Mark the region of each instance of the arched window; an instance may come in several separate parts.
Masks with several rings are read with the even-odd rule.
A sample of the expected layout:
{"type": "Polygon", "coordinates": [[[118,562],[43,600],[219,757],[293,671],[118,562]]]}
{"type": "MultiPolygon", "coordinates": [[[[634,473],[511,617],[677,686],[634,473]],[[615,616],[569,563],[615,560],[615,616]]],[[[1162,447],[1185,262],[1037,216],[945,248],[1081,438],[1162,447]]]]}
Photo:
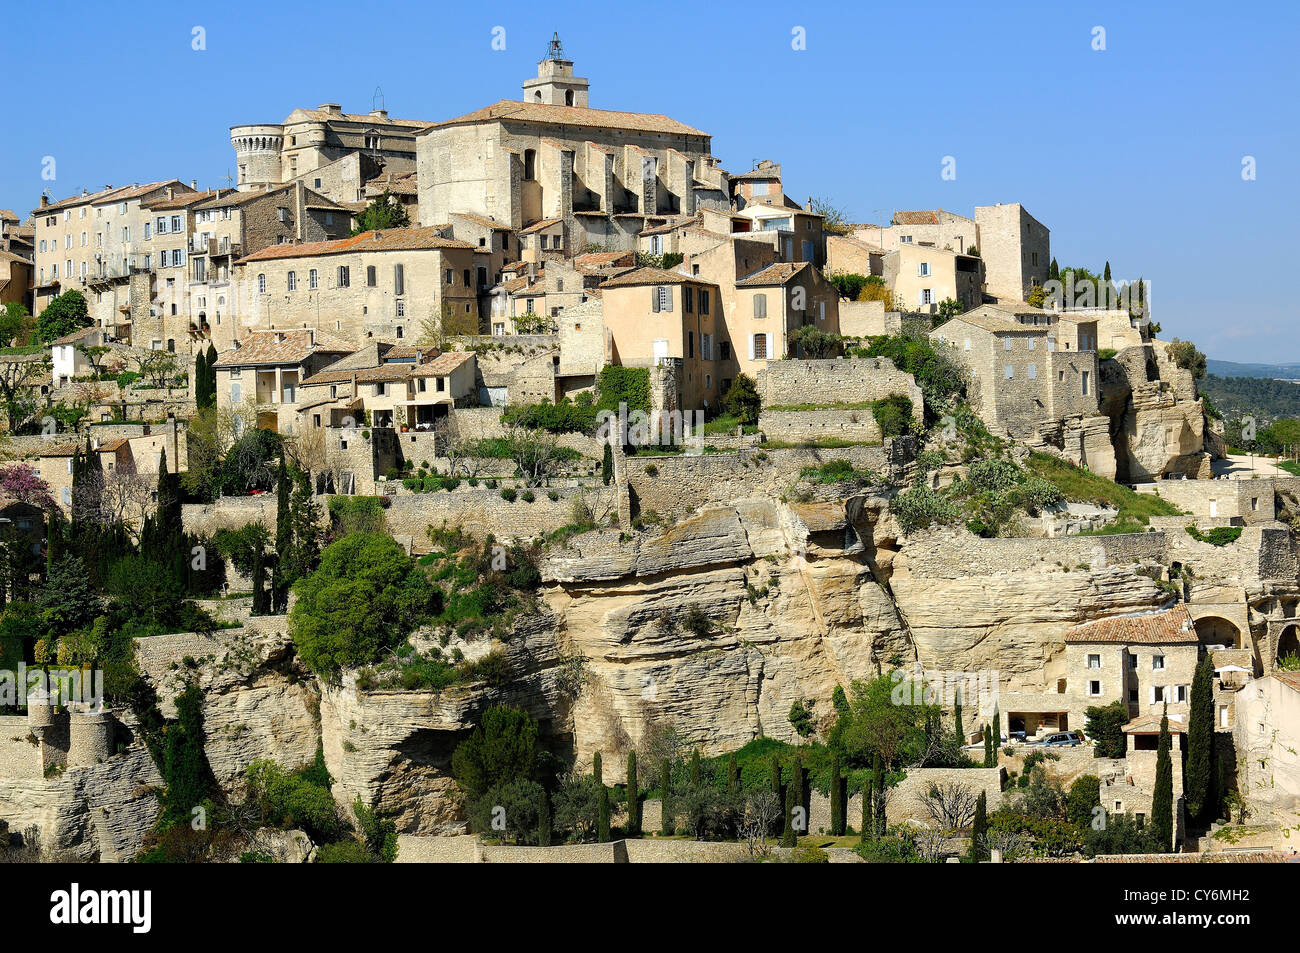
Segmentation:
{"type": "Polygon", "coordinates": [[[258,293],[263,295],[266,291],[266,277],[264,273],[258,275],[258,293]]]}
{"type": "Polygon", "coordinates": [[[539,103],[543,101],[542,92],[539,90],[535,92],[535,101],[539,103]]]}
{"type": "Polygon", "coordinates": [[[291,292],[296,291],[297,283],[296,272],[291,270],[287,274],[287,290],[291,292]]]}
{"type": "Polygon", "coordinates": [[[565,106],[574,106],[574,95],[572,90],[566,90],[565,95],[565,106]]]}

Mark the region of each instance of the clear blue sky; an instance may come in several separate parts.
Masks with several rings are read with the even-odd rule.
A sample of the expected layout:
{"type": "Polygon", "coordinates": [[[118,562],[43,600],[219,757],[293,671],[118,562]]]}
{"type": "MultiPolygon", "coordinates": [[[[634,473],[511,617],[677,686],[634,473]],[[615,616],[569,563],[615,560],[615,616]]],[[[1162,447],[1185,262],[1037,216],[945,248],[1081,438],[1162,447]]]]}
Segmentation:
{"type": "Polygon", "coordinates": [[[712,133],[715,154],[734,172],[768,156],[782,163],[789,193],[830,198],[858,221],[884,221],[894,209],[941,207],[969,215],[975,204],[1020,201],[1052,230],[1052,253],[1062,263],[1100,268],[1108,258],[1116,279],[1150,279],[1154,314],[1165,335],[1193,339],[1213,358],[1255,361],[1300,361],[1295,280],[1300,201],[1296,104],[1300,99],[1300,3],[1055,3],[909,2],[879,5],[744,2],[611,4],[320,2],[298,8],[231,1],[187,13],[165,5],[140,5],[134,15],[104,4],[43,3],[3,39],[12,81],[0,107],[0,207],[29,211],[47,184],[56,198],[111,184],[175,177],[215,188],[234,167],[227,127],[240,122],[279,122],[295,107],[338,101],[346,111],[366,112],[379,85],[393,117],[439,121],[519,93],[556,29],[578,73],[590,79],[593,107],[664,113],[712,133]],[[56,158],[57,181],[40,179],[44,156],[56,158]],[[1256,158],[1257,180],[1242,181],[1242,157],[1256,158]],[[940,179],[942,158],[956,158],[956,180],[940,179]],[[1095,26],[1106,28],[1106,51],[1091,49],[1095,26]],[[495,26],[506,29],[506,51],[491,49],[495,26]],[[206,30],[206,50],[191,49],[195,25],[206,30]],[[795,26],[805,28],[807,49],[791,49],[795,26]]]}

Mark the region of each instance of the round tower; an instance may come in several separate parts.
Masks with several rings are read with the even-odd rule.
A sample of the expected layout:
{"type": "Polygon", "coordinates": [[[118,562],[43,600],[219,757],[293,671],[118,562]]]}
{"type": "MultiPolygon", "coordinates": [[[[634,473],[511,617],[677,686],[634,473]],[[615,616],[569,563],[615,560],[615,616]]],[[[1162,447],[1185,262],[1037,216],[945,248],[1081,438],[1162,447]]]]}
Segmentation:
{"type": "Polygon", "coordinates": [[[69,724],[69,742],[66,767],[91,766],[107,760],[113,753],[115,726],[114,719],[108,710],[75,710],[71,712],[69,724]]]}
{"type": "Polygon", "coordinates": [[[236,180],[237,189],[243,191],[281,184],[281,151],[283,143],[283,127],[278,124],[251,124],[231,127],[231,143],[236,153],[238,173],[236,180]]]}
{"type": "Polygon", "coordinates": [[[43,688],[34,688],[27,694],[27,713],[28,725],[33,734],[39,739],[44,740],[44,733],[53,725],[55,714],[48,692],[43,688]]]}

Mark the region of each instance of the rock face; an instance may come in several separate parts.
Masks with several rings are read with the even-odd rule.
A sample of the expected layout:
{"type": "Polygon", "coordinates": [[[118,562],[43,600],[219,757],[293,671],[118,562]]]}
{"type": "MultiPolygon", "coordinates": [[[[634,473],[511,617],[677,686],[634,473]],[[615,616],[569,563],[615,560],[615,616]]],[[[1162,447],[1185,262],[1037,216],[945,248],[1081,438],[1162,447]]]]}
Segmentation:
{"type": "Polygon", "coordinates": [[[1171,474],[1206,479],[1210,474],[1203,403],[1198,397],[1192,373],[1179,367],[1167,354],[1168,343],[1157,342],[1125,349],[1100,366],[1102,410],[1110,419],[1116,462],[1116,480],[1125,483],[1150,482],[1171,474]]]}
{"type": "Polygon", "coordinates": [[[134,858],[144,836],[157,820],[159,808],[154,791],[163,781],[148,754],[138,746],[94,766],[70,768],[61,774],[39,779],[7,780],[0,787],[0,815],[8,824],[11,831],[25,836],[34,829],[39,846],[46,855],[120,863],[134,858]]]}

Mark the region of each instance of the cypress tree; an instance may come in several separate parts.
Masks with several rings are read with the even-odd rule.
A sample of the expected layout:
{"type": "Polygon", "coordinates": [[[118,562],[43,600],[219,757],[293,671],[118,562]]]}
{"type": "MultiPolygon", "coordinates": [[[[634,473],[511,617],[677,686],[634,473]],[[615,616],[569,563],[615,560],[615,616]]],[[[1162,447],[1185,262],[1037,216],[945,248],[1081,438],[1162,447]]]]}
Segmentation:
{"type": "Polygon", "coordinates": [[[866,842],[873,835],[872,790],[872,782],[869,778],[863,785],[862,793],[860,842],[866,842]]]}
{"type": "Polygon", "coordinates": [[[1192,684],[1187,739],[1188,746],[1185,783],[1186,801],[1189,818],[1204,824],[1215,817],[1214,786],[1213,662],[1207,653],[1197,665],[1192,684]]]}
{"type": "Polygon", "coordinates": [[[672,835],[675,831],[675,819],[671,797],[672,791],[671,766],[669,759],[665,756],[661,763],[660,779],[661,791],[661,832],[666,835],[672,835]]]}
{"type": "Polygon", "coordinates": [[[727,786],[728,798],[734,803],[739,801],[741,793],[740,775],[738,762],[736,754],[733,752],[729,755],[728,764],[728,782],[727,786]]]}
{"type": "Polygon", "coordinates": [[[1050,263],[1048,276],[1050,280],[1059,280],[1060,276],[1059,266],[1057,261],[1054,257],[1050,263]]]}
{"type": "Polygon", "coordinates": [[[830,781],[830,820],[832,836],[843,836],[846,827],[845,810],[845,794],[841,774],[841,762],[840,755],[837,751],[833,754],[830,781]]]}
{"type": "Polygon", "coordinates": [[[1152,799],[1152,828],[1160,850],[1165,853],[1171,850],[1173,833],[1173,811],[1171,741],[1169,730],[1166,703],[1162,717],[1158,742],[1156,771],[1152,799]]]}
{"type": "Polygon", "coordinates": [[[798,803],[796,782],[792,781],[786,788],[783,817],[783,824],[780,842],[781,847],[795,847],[797,839],[793,824],[793,814],[798,803]]]}
{"type": "Polygon", "coordinates": [[[986,724],[982,730],[984,746],[984,767],[992,767],[992,761],[993,757],[992,748],[992,729],[990,725],[986,724]]]}
{"type": "Polygon", "coordinates": [[[207,358],[204,352],[200,351],[196,357],[193,378],[193,385],[196,407],[202,409],[208,406],[207,383],[207,358]]]}
{"type": "Polygon", "coordinates": [[[970,860],[977,862],[988,859],[988,852],[986,848],[987,832],[987,803],[985,791],[981,791],[978,797],[973,821],[969,853],[970,860]]]}
{"type": "Polygon", "coordinates": [[[277,525],[275,541],[276,558],[272,573],[272,598],[273,612],[285,612],[289,584],[293,581],[286,578],[285,572],[291,561],[291,551],[293,544],[293,534],[292,511],[290,504],[290,481],[283,453],[280,459],[277,475],[277,525]]]}
{"type": "Polygon", "coordinates": [[[602,843],[609,842],[611,838],[610,831],[610,805],[608,788],[601,783],[600,787],[598,821],[598,841],[602,843]]]}
{"type": "Polygon", "coordinates": [[[641,827],[641,809],[637,769],[637,758],[634,750],[628,754],[626,787],[628,806],[628,828],[627,832],[629,836],[639,836],[641,827]]]}
{"type": "Polygon", "coordinates": [[[266,579],[264,547],[259,543],[255,551],[252,578],[252,615],[264,615],[269,614],[269,596],[266,590],[266,579]]]}
{"type": "Polygon", "coordinates": [[[689,775],[691,786],[694,788],[700,786],[701,770],[700,754],[698,749],[694,749],[692,753],[689,775]]]}
{"type": "Polygon", "coordinates": [[[1110,282],[1112,278],[1111,266],[1108,260],[1104,264],[1103,278],[1106,282],[1110,282]]]}
{"type": "Polygon", "coordinates": [[[603,484],[608,486],[611,482],[614,474],[614,468],[612,450],[610,443],[606,442],[604,448],[601,469],[603,484]]]}
{"type": "Polygon", "coordinates": [[[539,815],[538,842],[539,846],[546,847],[552,846],[552,825],[549,795],[543,787],[540,794],[538,807],[539,815]]]}
{"type": "Polygon", "coordinates": [[[799,819],[799,824],[794,827],[794,834],[796,838],[802,834],[808,834],[808,808],[804,791],[806,780],[806,776],[801,753],[797,750],[792,760],[791,780],[790,785],[792,806],[802,809],[802,815],[799,819]]]}
{"type": "Polygon", "coordinates": [[[883,770],[883,764],[878,751],[873,757],[872,782],[873,803],[872,808],[873,836],[883,835],[885,831],[885,816],[883,770]]]}
{"type": "Polygon", "coordinates": [[[960,689],[958,689],[954,701],[954,729],[958,747],[964,746],[965,742],[965,737],[963,723],[961,697],[960,689]]]}
{"type": "Polygon", "coordinates": [[[599,783],[603,784],[602,759],[602,754],[598,751],[593,754],[593,778],[599,783]]]}
{"type": "MultiPolygon", "coordinates": [[[[782,781],[782,771],[779,759],[775,754],[771,756],[770,767],[770,790],[775,795],[777,803],[783,806],[785,802],[785,790],[782,781]]],[[[776,825],[774,821],[770,833],[775,834],[776,825]]]]}

